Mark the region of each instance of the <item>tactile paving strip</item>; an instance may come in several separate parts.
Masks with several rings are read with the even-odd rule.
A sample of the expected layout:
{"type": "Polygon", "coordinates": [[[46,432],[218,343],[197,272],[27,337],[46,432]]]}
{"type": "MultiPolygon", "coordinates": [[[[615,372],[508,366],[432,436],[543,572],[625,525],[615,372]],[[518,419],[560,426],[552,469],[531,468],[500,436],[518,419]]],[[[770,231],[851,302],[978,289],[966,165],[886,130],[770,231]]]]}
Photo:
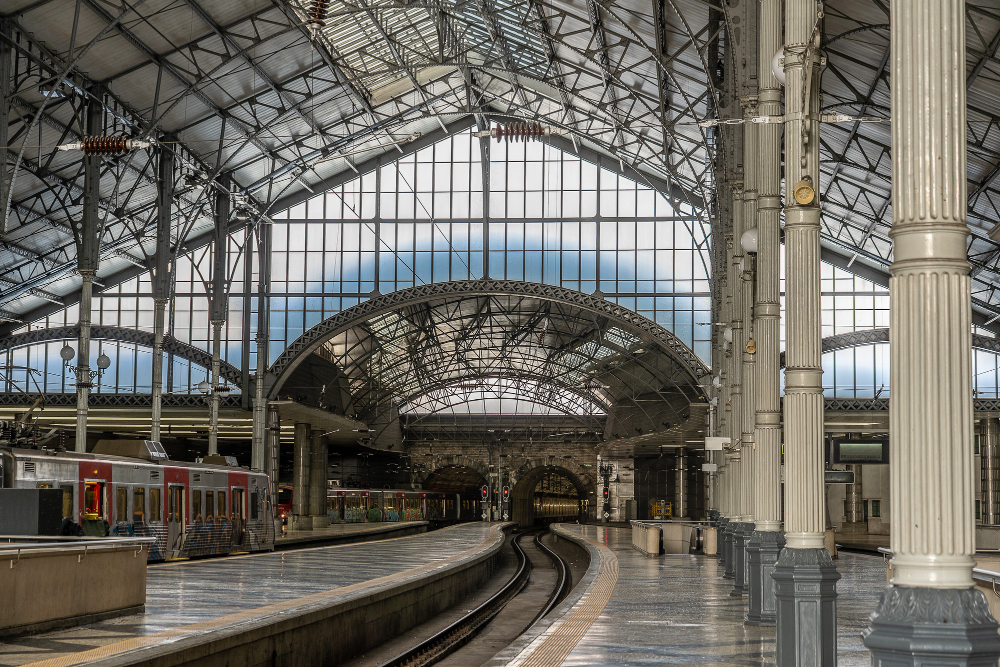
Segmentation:
{"type": "Polygon", "coordinates": [[[584,600],[561,622],[553,629],[547,632],[541,642],[523,659],[514,663],[519,667],[554,667],[561,664],[570,653],[607,606],[617,582],[619,569],[617,558],[610,548],[588,537],[583,537],[598,549],[601,559],[601,563],[598,575],[584,600]]]}
{"type": "Polygon", "coordinates": [[[489,535],[481,544],[461,552],[448,559],[429,563],[390,575],[257,608],[229,614],[205,621],[185,625],[150,635],[127,639],[85,651],[30,663],[25,667],[67,667],[92,663],[146,647],[175,642],[182,639],[274,615],[278,620],[290,610],[339,597],[343,597],[364,589],[386,586],[403,579],[409,580],[481,553],[484,547],[502,539],[502,523],[491,527],[489,535]]]}

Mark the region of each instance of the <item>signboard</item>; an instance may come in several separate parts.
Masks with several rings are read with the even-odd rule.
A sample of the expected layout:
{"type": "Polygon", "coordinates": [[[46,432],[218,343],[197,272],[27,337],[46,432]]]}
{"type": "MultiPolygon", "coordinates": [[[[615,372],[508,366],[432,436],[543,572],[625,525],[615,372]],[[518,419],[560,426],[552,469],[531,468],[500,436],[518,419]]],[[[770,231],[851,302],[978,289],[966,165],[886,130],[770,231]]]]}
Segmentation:
{"type": "Polygon", "coordinates": [[[856,439],[836,438],[832,443],[831,462],[835,464],[889,464],[889,439],[856,439]]]}
{"type": "Polygon", "coordinates": [[[713,463],[702,463],[702,472],[708,472],[712,473],[717,472],[718,468],[717,464],[713,463]]]}
{"type": "Polygon", "coordinates": [[[705,451],[723,451],[726,445],[730,444],[730,438],[720,437],[705,437],[705,451]]]}
{"type": "Polygon", "coordinates": [[[854,471],[826,470],[824,474],[826,484],[851,484],[855,483],[855,475],[854,471]]]}

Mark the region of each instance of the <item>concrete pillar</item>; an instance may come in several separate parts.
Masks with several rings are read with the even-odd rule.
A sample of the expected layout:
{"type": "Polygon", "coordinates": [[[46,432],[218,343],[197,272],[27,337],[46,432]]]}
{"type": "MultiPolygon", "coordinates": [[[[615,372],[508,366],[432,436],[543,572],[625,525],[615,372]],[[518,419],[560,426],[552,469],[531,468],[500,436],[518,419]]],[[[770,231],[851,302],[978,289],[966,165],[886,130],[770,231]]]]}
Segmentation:
{"type": "Polygon", "coordinates": [[[983,524],[994,525],[1000,523],[1000,419],[993,417],[981,419],[980,426],[981,487],[981,520],[983,524]]]}
{"type": "Polygon", "coordinates": [[[329,465],[328,458],[328,443],[322,431],[317,429],[311,432],[311,461],[309,489],[309,511],[313,529],[322,528],[328,526],[330,522],[327,513],[327,474],[329,465]]]}
{"type": "Polygon", "coordinates": [[[912,0],[890,5],[893,170],[892,215],[893,263],[890,269],[890,337],[891,371],[890,432],[894,445],[890,465],[892,577],[871,620],[864,642],[872,652],[872,665],[940,664],[955,665],[996,664],[1000,653],[1000,635],[983,593],[973,586],[972,571],[975,546],[973,503],[974,492],[973,415],[971,384],[971,291],[967,256],[966,85],[965,0],[912,0]]]}
{"type": "Polygon", "coordinates": [[[865,516],[862,483],[862,465],[852,465],[847,468],[854,472],[855,478],[854,483],[847,485],[845,490],[846,494],[844,504],[845,521],[842,529],[842,533],[867,533],[867,524],[865,520],[865,516]]]}
{"type": "Polygon", "coordinates": [[[676,450],[676,470],[675,493],[676,500],[674,510],[674,516],[678,518],[687,518],[687,509],[686,496],[688,491],[686,482],[687,462],[686,449],[682,447],[676,450]]]}
{"type": "Polygon", "coordinates": [[[293,492],[292,499],[292,517],[288,525],[295,529],[311,529],[310,506],[311,466],[310,425],[305,423],[295,423],[294,428],[293,492]]]}
{"type": "Polygon", "coordinates": [[[826,523],[824,472],[824,400],[822,388],[820,277],[819,139],[819,107],[820,31],[816,29],[820,5],[813,0],[785,0],[786,29],[784,54],[786,81],[785,147],[786,343],[784,414],[785,470],[785,545],[772,575],[775,584],[777,633],[776,656],[779,665],[815,666],[836,664],[836,581],[840,578],[829,552],[824,547],[826,523]]]}
{"type": "Polygon", "coordinates": [[[165,321],[166,307],[169,300],[171,279],[170,268],[171,261],[170,250],[174,178],[174,153],[162,147],[158,152],[157,231],[154,280],[153,286],[154,300],[154,342],[151,385],[152,399],[151,424],[151,440],[159,441],[161,428],[163,371],[163,349],[165,333],[165,321]]]}
{"type": "MultiPolygon", "coordinates": [[[[756,352],[754,372],[754,529],[747,544],[748,582],[748,606],[746,621],[751,624],[772,625],[776,619],[776,602],[772,577],[784,540],[781,530],[781,440],[779,382],[780,355],[779,326],[780,302],[780,238],[781,124],[769,123],[755,126],[757,138],[755,155],[759,156],[756,183],[758,193],[755,271],[754,339],[756,352]]],[[[771,69],[772,58],[782,45],[782,0],[761,0],[758,28],[758,113],[766,118],[782,116],[781,91],[771,69]]]]}

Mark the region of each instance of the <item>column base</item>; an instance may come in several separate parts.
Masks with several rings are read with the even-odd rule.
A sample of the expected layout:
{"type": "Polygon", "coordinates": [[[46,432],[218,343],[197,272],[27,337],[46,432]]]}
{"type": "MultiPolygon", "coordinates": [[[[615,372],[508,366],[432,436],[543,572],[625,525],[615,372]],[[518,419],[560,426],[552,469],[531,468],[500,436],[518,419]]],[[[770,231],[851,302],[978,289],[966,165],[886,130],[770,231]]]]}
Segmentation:
{"type": "Polygon", "coordinates": [[[772,574],[776,603],[776,654],[778,666],[819,667],[837,664],[836,625],[836,582],[841,578],[827,549],[795,549],[783,548],[772,574]]]}
{"type": "Polygon", "coordinates": [[[330,525],[330,516],[323,514],[325,515],[310,515],[311,523],[311,529],[314,530],[326,528],[330,525]]]}
{"type": "Polygon", "coordinates": [[[746,550],[747,542],[753,530],[753,523],[741,522],[737,524],[733,534],[733,555],[734,585],[730,595],[733,596],[742,596],[747,594],[747,571],[746,550]]]}
{"type": "Polygon", "coordinates": [[[288,522],[289,529],[294,530],[312,530],[312,517],[308,515],[293,515],[288,522]]]}
{"type": "Polygon", "coordinates": [[[734,544],[734,536],[737,523],[730,520],[726,520],[723,536],[724,541],[723,546],[725,559],[723,579],[735,579],[734,544]]]}
{"type": "Polygon", "coordinates": [[[886,586],[876,610],[872,615],[870,627],[862,633],[863,643],[871,651],[873,667],[921,665],[976,666],[983,665],[996,665],[1000,654],[1000,636],[997,622],[991,613],[984,593],[976,588],[948,589],[910,588],[897,586],[886,586]]]}
{"type": "Polygon", "coordinates": [[[763,532],[755,530],[747,544],[748,578],[747,582],[748,594],[748,609],[745,619],[746,624],[774,626],[776,622],[776,600],[774,592],[773,572],[784,545],[784,538],[782,532],[768,531],[763,532]]]}

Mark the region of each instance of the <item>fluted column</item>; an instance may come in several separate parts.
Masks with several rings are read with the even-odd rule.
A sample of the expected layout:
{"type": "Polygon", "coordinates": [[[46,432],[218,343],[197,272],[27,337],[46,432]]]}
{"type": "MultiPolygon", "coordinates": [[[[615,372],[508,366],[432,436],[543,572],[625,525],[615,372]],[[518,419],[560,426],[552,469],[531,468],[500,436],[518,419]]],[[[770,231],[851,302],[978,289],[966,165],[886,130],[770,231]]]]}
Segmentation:
{"type": "MultiPolygon", "coordinates": [[[[748,544],[748,623],[770,625],[776,621],[776,604],[772,575],[785,538],[781,533],[781,439],[779,386],[780,350],[779,320],[780,308],[780,234],[781,124],[769,123],[756,126],[759,163],[756,179],[757,191],[757,221],[755,270],[756,288],[754,311],[755,370],[754,467],[754,532],[748,544]]],[[[772,58],[782,45],[782,0],[761,0],[758,30],[758,114],[769,119],[782,116],[781,91],[771,69],[772,58]]]]}
{"type": "Polygon", "coordinates": [[[892,232],[894,262],[890,268],[890,341],[891,369],[890,434],[894,444],[890,465],[890,515],[893,576],[882,597],[865,640],[873,655],[873,664],[996,664],[1000,649],[997,627],[982,593],[973,587],[972,573],[974,549],[971,345],[971,291],[967,255],[966,85],[965,0],[912,0],[890,6],[893,158],[892,232]]]}
{"type": "Polygon", "coordinates": [[[785,134],[786,356],[784,411],[785,475],[785,544],[772,577],[775,582],[777,629],[776,657],[779,665],[836,665],[836,582],[840,577],[824,545],[825,526],[824,446],[824,403],[822,386],[821,331],[819,167],[819,105],[818,84],[821,56],[818,5],[814,0],[785,0],[785,134]]]}
{"type": "MultiPolygon", "coordinates": [[[[743,178],[732,183],[732,239],[728,269],[728,282],[732,299],[729,314],[730,320],[727,350],[728,426],[726,435],[733,447],[738,447],[742,434],[743,412],[742,385],[742,362],[740,354],[740,342],[743,338],[743,320],[739,318],[744,309],[744,292],[741,288],[740,263],[743,254],[738,242],[743,230],[743,178]]],[[[724,577],[734,579],[733,594],[739,595],[743,592],[744,552],[740,534],[743,506],[742,452],[729,453],[730,513],[726,536],[728,553],[724,577]]]]}
{"type": "Polygon", "coordinates": [[[158,152],[157,229],[155,267],[153,290],[154,294],[154,338],[151,385],[152,400],[150,440],[160,441],[162,414],[163,357],[165,330],[165,311],[169,301],[171,280],[170,267],[170,252],[174,174],[174,152],[161,148],[158,152]]]}
{"type": "Polygon", "coordinates": [[[981,487],[981,513],[982,523],[992,525],[1000,524],[1000,419],[990,417],[981,419],[980,426],[981,487]]]}

